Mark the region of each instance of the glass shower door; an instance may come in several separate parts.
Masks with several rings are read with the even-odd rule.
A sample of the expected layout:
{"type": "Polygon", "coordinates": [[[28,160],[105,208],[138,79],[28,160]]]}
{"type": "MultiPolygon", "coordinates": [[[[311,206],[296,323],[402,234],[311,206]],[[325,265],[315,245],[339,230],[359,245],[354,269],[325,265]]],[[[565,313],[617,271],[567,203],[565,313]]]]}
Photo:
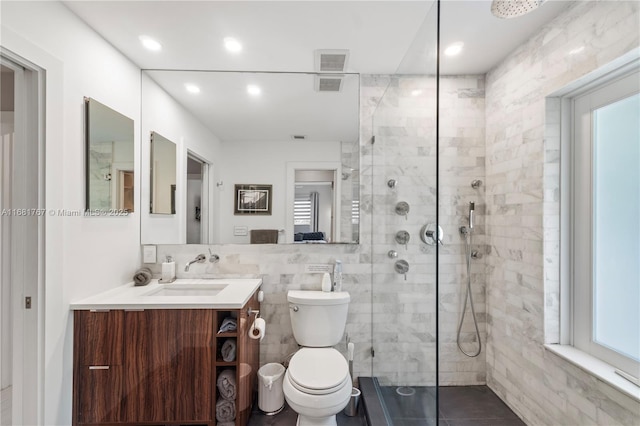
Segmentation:
{"type": "Polygon", "coordinates": [[[437,68],[436,63],[437,1],[431,8],[396,73],[392,75],[364,76],[361,89],[369,92],[367,97],[377,102],[371,121],[373,143],[371,147],[372,189],[372,335],[373,348],[372,369],[385,409],[388,423],[394,425],[418,424],[437,425],[437,303],[436,246],[438,239],[436,223],[437,201],[437,158],[436,135],[437,111],[437,68]]]}

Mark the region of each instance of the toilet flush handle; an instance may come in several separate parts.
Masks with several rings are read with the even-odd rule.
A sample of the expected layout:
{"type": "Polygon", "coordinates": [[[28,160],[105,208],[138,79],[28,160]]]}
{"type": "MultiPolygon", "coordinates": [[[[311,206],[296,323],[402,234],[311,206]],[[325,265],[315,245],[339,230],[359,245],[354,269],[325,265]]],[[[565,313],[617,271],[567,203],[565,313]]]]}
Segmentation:
{"type": "Polygon", "coordinates": [[[291,308],[294,312],[298,312],[299,308],[298,306],[294,305],[290,305],[290,310],[291,308]]]}

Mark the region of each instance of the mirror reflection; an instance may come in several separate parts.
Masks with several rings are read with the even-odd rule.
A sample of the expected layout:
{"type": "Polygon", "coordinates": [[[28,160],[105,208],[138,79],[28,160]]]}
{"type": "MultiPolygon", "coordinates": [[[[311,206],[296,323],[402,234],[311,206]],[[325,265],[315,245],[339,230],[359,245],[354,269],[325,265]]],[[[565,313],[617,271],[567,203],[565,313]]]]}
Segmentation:
{"type": "Polygon", "coordinates": [[[86,175],[86,208],[92,210],[118,210],[133,212],[134,208],[134,124],[133,120],[91,98],[85,98],[86,175]]]}
{"type": "Polygon", "coordinates": [[[176,214],[176,144],[156,132],[152,132],[150,140],[150,151],[151,155],[150,164],[151,183],[150,204],[150,212],[156,214],[176,214]]]}
{"type": "MultiPolygon", "coordinates": [[[[185,190],[201,196],[184,194],[185,199],[176,203],[177,217],[174,243],[248,244],[253,243],[357,243],[359,238],[358,226],[359,186],[359,76],[354,74],[281,73],[269,72],[223,72],[147,70],[143,72],[143,128],[153,128],[179,141],[178,151],[185,155],[185,164],[178,166],[178,194],[180,198],[181,181],[185,182],[185,190]],[[255,185],[268,188],[268,207],[260,214],[253,213],[249,197],[258,193],[243,191],[240,206],[236,190],[237,185],[255,185]],[[197,177],[187,170],[186,152],[207,160],[209,171],[204,177],[197,177]],[[303,197],[312,200],[313,213],[302,219],[299,211],[303,197]],[[305,173],[322,172],[320,177],[303,177],[305,173]],[[305,195],[302,186],[310,190],[305,195]],[[201,180],[201,188],[194,187],[201,180]]],[[[142,215],[143,244],[167,243],[168,221],[160,231],[152,219],[142,215]]]]}

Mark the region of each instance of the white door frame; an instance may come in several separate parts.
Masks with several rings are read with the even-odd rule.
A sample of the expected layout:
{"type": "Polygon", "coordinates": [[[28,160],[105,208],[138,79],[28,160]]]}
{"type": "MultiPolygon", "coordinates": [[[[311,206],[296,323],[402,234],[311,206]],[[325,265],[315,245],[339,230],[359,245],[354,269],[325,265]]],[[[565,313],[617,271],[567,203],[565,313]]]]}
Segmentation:
{"type": "Polygon", "coordinates": [[[10,238],[10,253],[1,253],[10,263],[10,277],[13,307],[13,372],[12,423],[17,424],[42,424],[44,386],[42,381],[44,352],[44,230],[44,198],[45,194],[44,177],[44,112],[45,74],[40,68],[2,48],[0,52],[4,65],[11,67],[16,73],[15,106],[15,124],[11,179],[11,208],[23,208],[25,215],[11,217],[11,236],[3,234],[3,239],[10,238]],[[31,297],[31,309],[25,309],[25,297],[31,297]]]}

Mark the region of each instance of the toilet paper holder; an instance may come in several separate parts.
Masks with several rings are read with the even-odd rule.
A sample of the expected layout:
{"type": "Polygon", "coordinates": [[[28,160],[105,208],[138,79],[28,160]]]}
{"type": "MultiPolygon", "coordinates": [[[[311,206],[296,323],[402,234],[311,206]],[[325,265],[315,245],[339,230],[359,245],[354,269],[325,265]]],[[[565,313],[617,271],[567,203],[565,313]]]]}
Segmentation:
{"type": "Polygon", "coordinates": [[[252,326],[255,321],[255,319],[259,318],[260,311],[259,310],[255,310],[251,308],[249,308],[247,312],[247,316],[250,317],[251,315],[255,315],[254,320],[253,318],[252,326]]]}

